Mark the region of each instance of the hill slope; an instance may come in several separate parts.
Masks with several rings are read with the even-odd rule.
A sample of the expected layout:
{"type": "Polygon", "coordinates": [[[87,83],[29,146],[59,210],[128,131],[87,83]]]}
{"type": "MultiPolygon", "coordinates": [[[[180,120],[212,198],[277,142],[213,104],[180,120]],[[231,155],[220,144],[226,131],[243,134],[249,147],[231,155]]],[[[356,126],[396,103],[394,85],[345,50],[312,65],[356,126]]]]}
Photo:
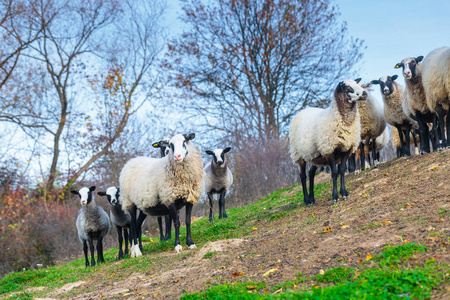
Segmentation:
{"type": "MultiPolygon", "coordinates": [[[[361,174],[348,176],[349,198],[333,206],[331,199],[330,174],[320,174],[325,182],[316,185],[317,205],[305,208],[299,185],[275,193],[247,207],[230,210],[228,220],[217,220],[212,225],[204,218],[193,223],[193,238],[199,248],[195,250],[185,250],[180,254],[173,253],[173,240],[164,243],[148,240],[143,252],[143,257],[116,261],[117,249],[106,252],[106,263],[98,267],[85,269],[83,260],[78,260],[67,265],[9,275],[0,282],[1,292],[14,298],[13,292],[21,289],[24,293],[19,297],[66,298],[88,299],[97,298],[139,299],[150,297],[176,299],[186,294],[205,290],[216,285],[242,283],[246,295],[282,294],[288,290],[301,290],[306,292],[331,285],[333,281],[320,281],[322,274],[326,276],[338,267],[353,282],[363,271],[378,266],[374,258],[386,257],[383,248],[387,245],[422,245],[427,247],[426,251],[416,253],[403,261],[396,262],[397,269],[408,270],[434,264],[437,278],[431,293],[433,299],[449,299],[450,287],[449,221],[450,217],[450,149],[441,152],[389,161],[361,174]]],[[[183,229],[182,243],[186,236],[183,229]]],[[[418,282],[412,285],[425,285],[418,282]]]]}

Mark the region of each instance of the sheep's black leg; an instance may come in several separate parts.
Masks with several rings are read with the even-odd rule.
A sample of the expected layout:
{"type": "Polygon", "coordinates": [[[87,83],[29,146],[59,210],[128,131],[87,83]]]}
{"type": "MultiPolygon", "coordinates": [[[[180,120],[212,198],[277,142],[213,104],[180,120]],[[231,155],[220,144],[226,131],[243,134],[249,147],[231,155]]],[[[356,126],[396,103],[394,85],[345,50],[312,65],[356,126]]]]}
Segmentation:
{"type": "Polygon", "coordinates": [[[410,147],[410,137],[411,129],[412,125],[410,124],[405,124],[406,129],[405,130],[404,136],[405,142],[405,155],[407,156],[411,156],[410,147]]]}
{"type": "Polygon", "coordinates": [[[83,240],[83,250],[85,258],[85,266],[88,267],[89,267],[88,251],[88,247],[87,242],[86,240],[83,240]]]}
{"type": "Polygon", "coordinates": [[[418,124],[419,124],[420,144],[420,152],[421,154],[428,153],[430,152],[429,139],[429,132],[428,125],[422,121],[422,116],[420,112],[417,112],[417,116],[416,116],[418,124]]]}
{"type": "Polygon", "coordinates": [[[165,218],[165,228],[166,232],[165,235],[165,239],[166,241],[171,239],[171,226],[172,220],[170,215],[166,215],[165,218]]]}
{"type": "Polygon", "coordinates": [[[417,135],[417,131],[415,130],[411,130],[413,131],[410,131],[413,138],[414,145],[414,149],[415,149],[414,151],[416,155],[418,152],[418,148],[417,135]]]}
{"type": "Polygon", "coordinates": [[[179,252],[182,250],[182,247],[180,243],[180,222],[177,208],[176,208],[175,204],[172,204],[168,206],[168,207],[171,218],[172,218],[175,229],[175,249],[178,253],[179,252]]]}
{"type": "Polygon", "coordinates": [[[128,247],[129,239],[128,230],[127,228],[123,228],[123,231],[125,243],[125,255],[128,255],[129,254],[128,247]]]}
{"type": "Polygon", "coordinates": [[[446,129],[447,137],[446,135],[447,147],[449,147],[450,145],[450,107],[448,111],[447,110],[446,125],[446,129]]]}
{"type": "Polygon", "coordinates": [[[300,176],[302,187],[303,192],[304,196],[304,201],[307,206],[308,206],[313,203],[310,203],[306,182],[306,162],[303,160],[299,160],[298,162],[300,169],[300,176]]]}
{"type": "Polygon", "coordinates": [[[164,234],[162,224],[162,217],[160,216],[158,216],[157,219],[159,229],[160,237],[160,241],[164,241],[165,240],[164,238],[164,234]]]}
{"type": "Polygon", "coordinates": [[[341,158],[341,162],[338,167],[339,169],[340,176],[341,182],[340,189],[340,193],[343,197],[344,201],[349,195],[345,187],[345,171],[347,160],[350,154],[350,150],[349,152],[343,153],[343,154],[341,158]]]}
{"type": "Polygon", "coordinates": [[[405,142],[403,134],[403,132],[400,125],[395,125],[395,126],[398,132],[399,136],[399,138],[401,146],[400,155],[398,155],[398,158],[405,155],[405,142]]]}
{"type": "Polygon", "coordinates": [[[338,172],[337,167],[335,161],[334,155],[332,154],[327,157],[327,161],[329,165],[331,170],[331,174],[333,183],[333,187],[332,198],[334,203],[335,203],[339,200],[339,196],[337,190],[337,182],[338,172]]]}
{"type": "Polygon", "coordinates": [[[103,255],[103,238],[101,237],[100,236],[97,240],[97,261],[98,263],[102,263],[104,262],[103,255]]]}
{"type": "Polygon", "coordinates": [[[311,204],[311,205],[315,204],[314,191],[314,179],[317,168],[317,166],[313,165],[311,165],[311,167],[309,171],[309,201],[311,204]]]}
{"type": "Polygon", "coordinates": [[[227,217],[227,215],[225,209],[225,202],[226,190],[224,189],[222,189],[220,194],[219,203],[219,210],[220,210],[219,214],[219,218],[223,218],[226,219],[227,217]]]}
{"type": "Polygon", "coordinates": [[[92,236],[92,233],[89,233],[88,236],[88,241],[91,254],[91,266],[95,266],[95,262],[94,251],[94,248],[95,250],[92,236]]]}
{"type": "MultiPolygon", "coordinates": [[[[123,258],[122,244],[123,244],[122,227],[118,225],[116,225],[116,229],[118,236],[118,242],[119,252],[118,257],[119,259],[123,258]]],[[[125,244],[127,245],[127,240],[125,244]]],[[[127,249],[127,246],[126,247],[127,249]]]]}
{"type": "Polygon", "coordinates": [[[143,248],[142,243],[142,226],[147,216],[144,212],[139,209],[139,217],[137,218],[136,227],[137,237],[139,245],[139,249],[142,251],[143,248]]]}
{"type": "MultiPolygon", "coordinates": [[[[441,104],[437,104],[436,110],[438,115],[438,128],[440,135],[440,140],[439,142],[440,146],[438,147],[442,148],[446,148],[447,146],[447,141],[445,135],[445,120],[444,120],[446,113],[447,112],[443,109],[441,104]]],[[[448,123],[448,118],[447,121],[448,123]]]]}
{"type": "Polygon", "coordinates": [[[348,161],[348,171],[349,173],[353,173],[355,172],[356,164],[356,153],[352,153],[349,158],[348,161]]]}
{"type": "Polygon", "coordinates": [[[360,146],[360,161],[361,171],[364,171],[365,169],[365,144],[361,142],[359,148],[360,146]]]}
{"type": "Polygon", "coordinates": [[[186,243],[190,249],[196,248],[195,244],[192,240],[191,233],[191,215],[193,204],[191,203],[187,203],[186,206],[186,243]]]}
{"type": "Polygon", "coordinates": [[[207,193],[207,194],[209,201],[210,210],[209,215],[209,222],[213,222],[214,221],[213,210],[213,198],[212,193],[207,193]]]}
{"type": "Polygon", "coordinates": [[[137,209],[134,205],[129,209],[130,217],[131,215],[130,230],[131,250],[131,255],[132,257],[141,255],[140,251],[141,250],[135,246],[138,245],[137,240],[137,235],[138,231],[137,228],[138,226],[136,218],[137,209]]]}

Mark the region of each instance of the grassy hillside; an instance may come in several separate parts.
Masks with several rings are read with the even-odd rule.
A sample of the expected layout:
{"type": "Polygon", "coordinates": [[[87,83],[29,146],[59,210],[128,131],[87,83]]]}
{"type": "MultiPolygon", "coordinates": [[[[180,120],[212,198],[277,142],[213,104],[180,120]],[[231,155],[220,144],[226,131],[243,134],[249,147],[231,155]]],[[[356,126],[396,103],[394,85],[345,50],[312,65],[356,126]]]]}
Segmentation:
{"type": "MultiPolygon", "coordinates": [[[[10,274],[0,281],[0,298],[67,298],[86,299],[97,298],[118,299],[165,298],[170,299],[260,299],[312,298],[317,299],[373,299],[390,298],[413,299],[448,299],[450,295],[450,274],[448,245],[450,241],[448,221],[450,217],[450,189],[448,185],[450,149],[443,152],[391,161],[358,175],[349,175],[347,181],[351,197],[334,205],[331,200],[331,186],[328,174],[320,174],[324,181],[316,186],[317,206],[304,207],[301,189],[298,185],[275,193],[248,206],[228,211],[228,220],[217,220],[211,224],[204,217],[192,223],[193,238],[199,248],[176,254],[173,250],[173,239],[163,243],[147,237],[142,257],[117,261],[117,248],[106,251],[104,264],[93,268],[84,268],[84,259],[79,259],[67,264],[44,269],[10,274]]],[[[182,229],[182,243],[186,236],[182,229]]]]}

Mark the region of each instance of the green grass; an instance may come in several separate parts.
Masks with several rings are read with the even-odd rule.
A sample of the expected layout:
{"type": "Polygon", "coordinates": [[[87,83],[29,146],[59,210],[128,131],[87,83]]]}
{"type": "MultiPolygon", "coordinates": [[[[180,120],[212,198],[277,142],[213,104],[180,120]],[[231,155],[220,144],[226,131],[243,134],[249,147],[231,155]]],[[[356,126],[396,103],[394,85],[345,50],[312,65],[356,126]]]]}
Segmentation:
{"type": "Polygon", "coordinates": [[[426,299],[430,298],[432,289],[448,280],[446,275],[450,269],[448,265],[437,265],[434,260],[427,261],[423,266],[419,265],[411,266],[409,260],[418,253],[427,251],[427,247],[414,243],[410,243],[405,245],[385,247],[381,255],[374,255],[372,261],[377,263],[369,267],[370,262],[366,262],[361,269],[340,267],[328,269],[323,275],[318,275],[308,278],[302,276],[300,272],[295,282],[288,281],[273,288],[269,291],[264,283],[247,282],[247,283],[226,284],[214,286],[203,292],[184,295],[181,299],[186,300],[213,299],[426,299]],[[301,284],[314,281],[312,287],[301,284]]]}

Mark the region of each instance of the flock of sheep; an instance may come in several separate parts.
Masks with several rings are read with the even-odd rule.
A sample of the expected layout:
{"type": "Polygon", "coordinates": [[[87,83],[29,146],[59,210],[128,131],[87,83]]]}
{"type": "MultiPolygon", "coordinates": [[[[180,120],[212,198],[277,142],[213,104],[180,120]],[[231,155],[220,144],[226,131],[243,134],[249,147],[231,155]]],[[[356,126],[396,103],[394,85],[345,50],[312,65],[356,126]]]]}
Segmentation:
{"type": "MultiPolygon", "coordinates": [[[[360,166],[364,170],[367,157],[370,164],[378,164],[380,151],[389,141],[389,124],[398,130],[392,130],[392,140],[398,156],[410,155],[410,144],[413,140],[416,146],[420,141],[420,154],[431,152],[430,142],[434,151],[447,147],[448,143],[446,136],[450,129],[450,122],[444,122],[450,118],[450,48],[444,47],[432,51],[421,63],[423,56],[402,59],[394,68],[402,68],[405,81],[405,88],[396,82],[397,75],[382,77],[367,84],[361,84],[359,79],[342,81],[337,85],[332,102],[328,108],[304,108],[292,120],[289,133],[291,159],[299,165],[305,205],[314,205],[314,177],[319,166],[328,166],[331,170],[333,185],[332,200],[338,202],[337,177],[341,178],[340,193],[345,200],[349,195],[345,187],[345,173],[355,171],[357,156],[361,161],[360,166]],[[368,87],[375,84],[380,85],[384,107],[367,91],[368,87]],[[311,165],[309,172],[309,194],[306,182],[307,163],[311,165]],[[418,130],[419,138],[415,137],[418,130]]],[[[110,221],[117,228],[119,244],[119,258],[123,258],[122,243],[125,238],[125,254],[128,254],[128,241],[131,241],[131,257],[141,256],[141,226],[147,215],[157,216],[161,240],[171,239],[171,222],[175,226],[175,251],[181,251],[179,232],[180,224],[178,212],[182,207],[186,207],[186,243],[189,249],[196,247],[191,237],[191,209],[205,190],[210,206],[209,222],[213,222],[213,194],[219,194],[219,218],[226,218],[225,205],[225,195],[234,180],[224,155],[230,151],[230,147],[205,152],[213,158],[204,168],[200,152],[192,142],[196,134],[191,133],[162,140],[153,144],[154,148],[160,148],[160,158],[136,157],[127,162],[120,173],[119,187],[110,187],[105,191],[97,192],[101,196],[106,196],[111,205],[110,216],[99,206],[94,197],[95,186],[71,191],[79,196],[82,206],[76,222],[79,237],[85,254],[86,266],[90,266],[87,251],[89,245],[91,254],[91,266],[95,266],[93,241],[97,239],[98,262],[103,262],[103,240],[110,228],[110,221]],[[162,216],[165,217],[166,235],[162,229],[162,216]]]]}

